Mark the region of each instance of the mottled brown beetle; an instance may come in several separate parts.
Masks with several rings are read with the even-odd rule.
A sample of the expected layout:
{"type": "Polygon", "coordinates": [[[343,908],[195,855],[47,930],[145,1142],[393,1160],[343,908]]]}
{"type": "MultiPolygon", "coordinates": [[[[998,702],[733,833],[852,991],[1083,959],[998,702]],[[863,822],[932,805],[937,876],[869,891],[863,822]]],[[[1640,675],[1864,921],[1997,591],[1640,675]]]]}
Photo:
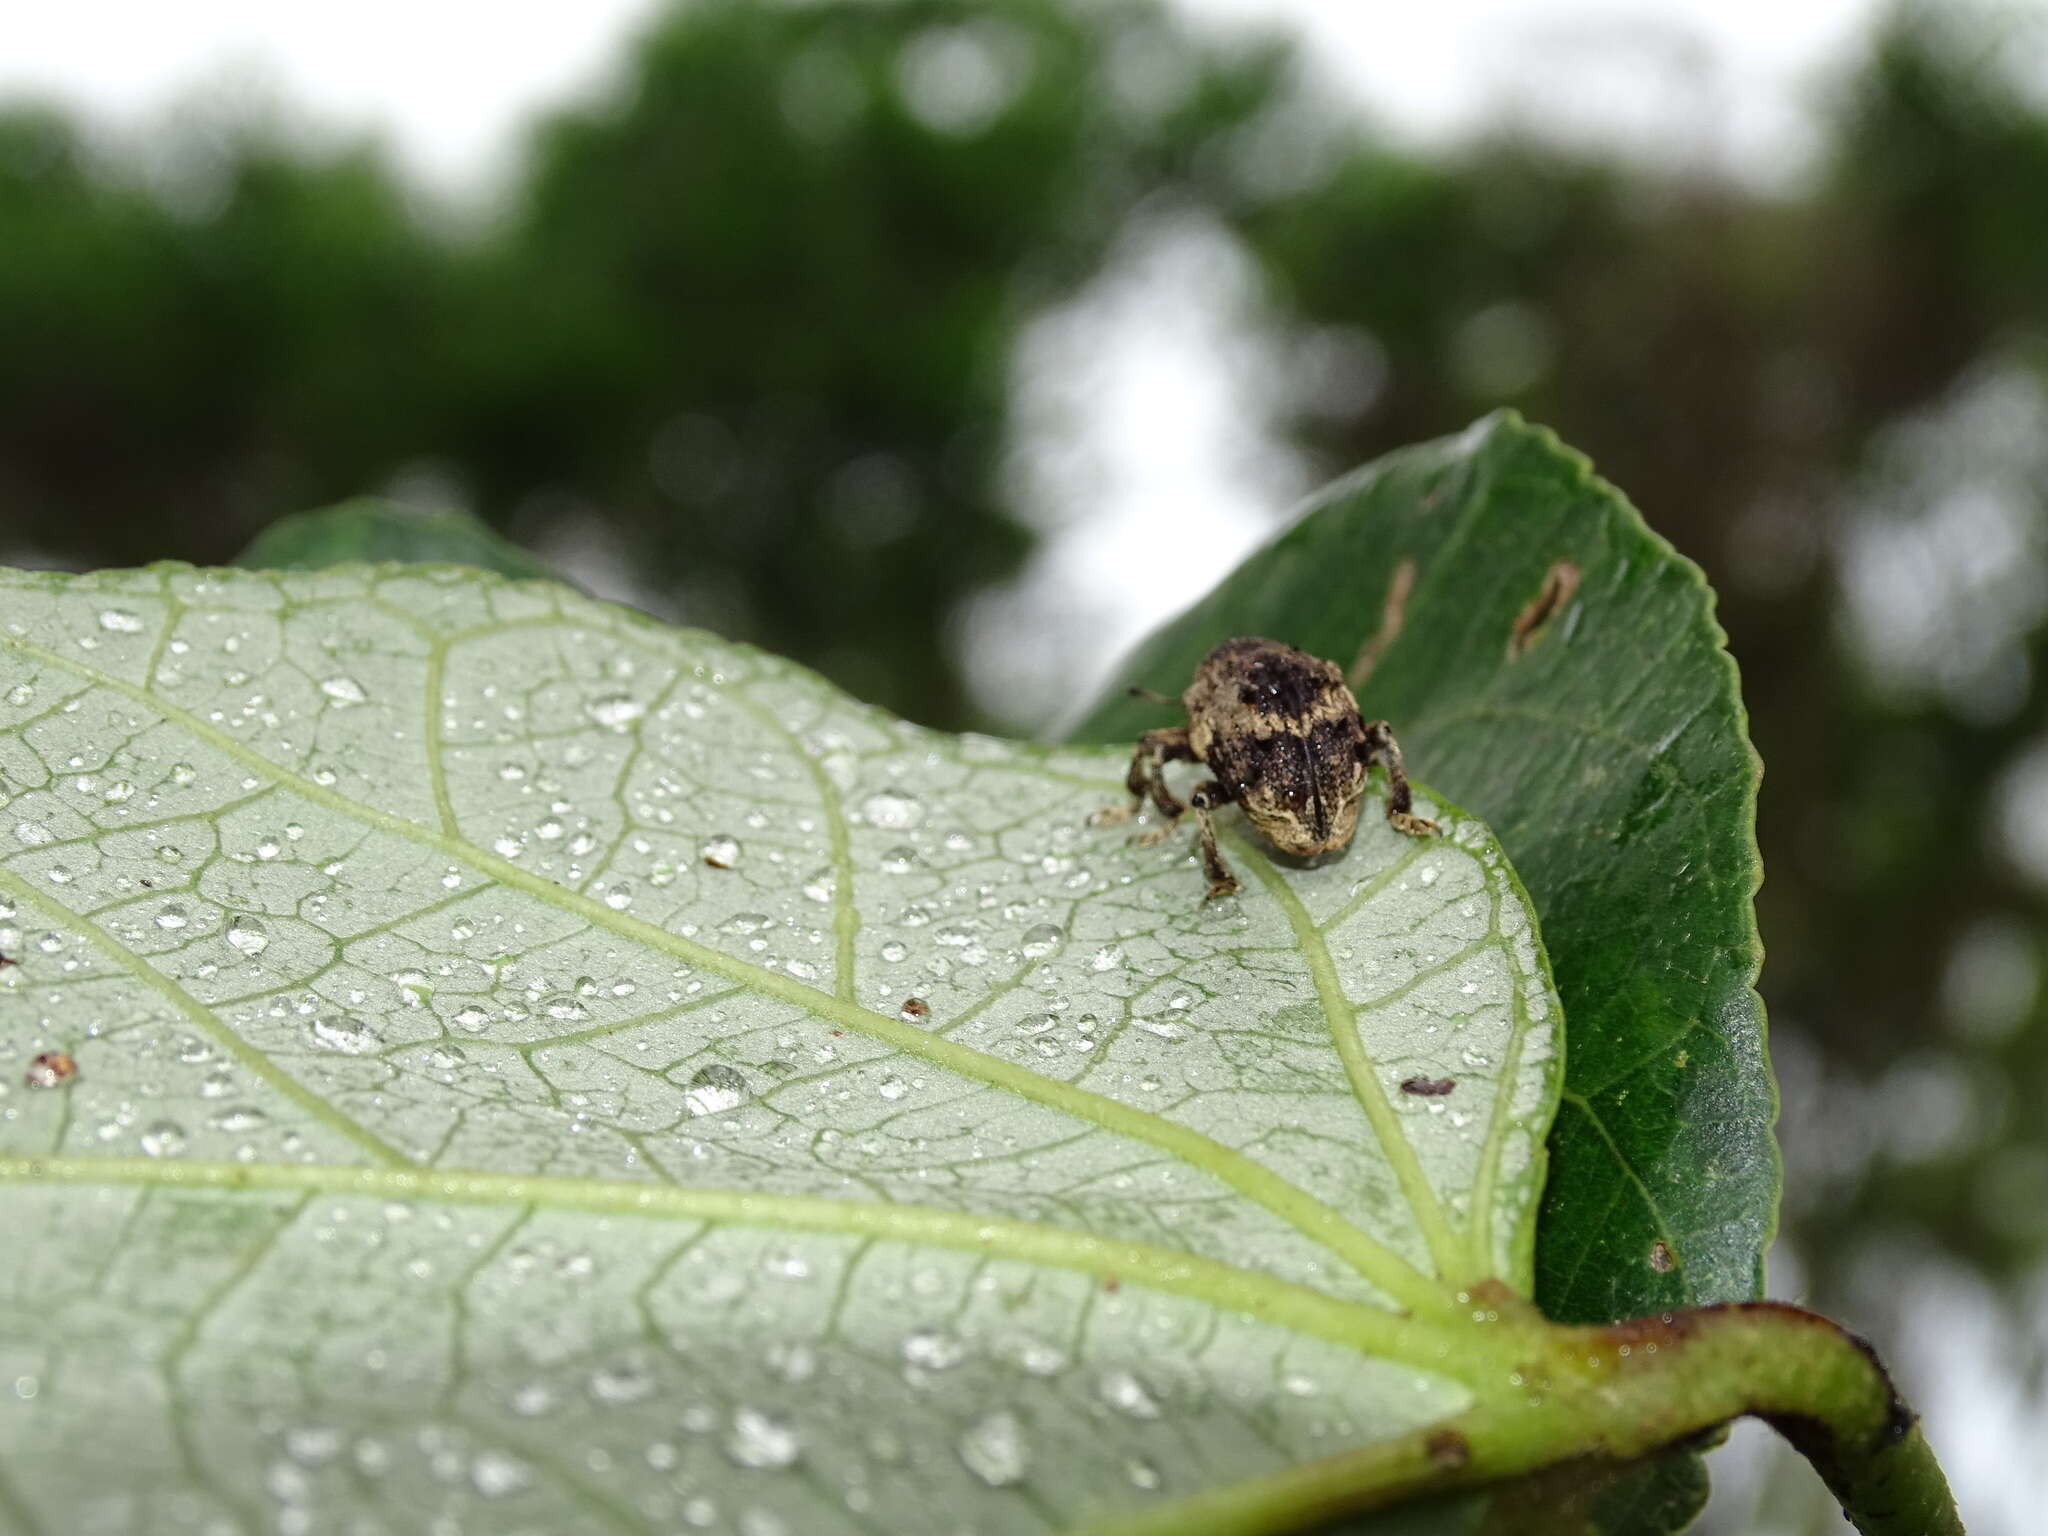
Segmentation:
{"type": "Polygon", "coordinates": [[[1132,803],[1097,812],[1095,825],[1113,825],[1131,818],[1149,797],[1165,821],[1137,840],[1146,847],[1165,839],[1190,807],[1196,815],[1209,899],[1232,894],[1239,886],[1218,853],[1211,812],[1238,803],[1253,826],[1285,854],[1308,856],[1340,850],[1352,839],[1371,764],[1383,763],[1388,773],[1387,819],[1398,831],[1417,836],[1436,832],[1436,825],[1414,814],[1399,748],[1385,721],[1364,722],[1339,666],[1268,638],[1244,637],[1224,641],[1205,657],[1179,701],[1135,689],[1140,695],[1185,707],[1188,725],[1148,731],[1139,739],[1126,780],[1132,803]],[[1182,803],[1164,783],[1165,762],[1200,761],[1214,774],[1182,803]]]}

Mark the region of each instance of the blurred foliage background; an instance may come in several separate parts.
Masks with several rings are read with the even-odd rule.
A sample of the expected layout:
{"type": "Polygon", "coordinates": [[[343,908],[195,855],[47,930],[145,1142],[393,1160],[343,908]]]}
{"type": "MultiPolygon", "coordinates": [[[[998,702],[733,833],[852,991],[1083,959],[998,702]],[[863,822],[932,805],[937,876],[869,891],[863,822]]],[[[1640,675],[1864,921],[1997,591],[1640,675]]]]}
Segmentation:
{"type": "MultiPolygon", "coordinates": [[[[1020,724],[962,682],[961,614],[1023,566],[1041,527],[1019,510],[1020,359],[1035,325],[1100,284],[1147,231],[1197,229],[1256,290],[1270,432],[1297,463],[1330,473],[1510,403],[1583,449],[1717,585],[1764,761],[1762,922],[1787,1153],[1786,1229],[1775,1284],[1883,1338],[1930,1416],[1977,1414],[1941,1443],[1979,1530],[2022,1529],[1999,1493],[2039,1474],[2012,1461],[2048,1431],[2048,998],[2041,985],[2048,883],[2048,50],[2024,11],[1949,4],[1894,8],[1832,89],[1818,169],[1781,188],[1505,130],[1450,151],[1397,148],[1326,96],[1289,43],[1224,41],[1150,5],[1050,0],[818,0],[802,7],[699,0],[643,35],[616,90],[536,125],[518,177],[488,214],[459,216],[420,197],[374,143],[312,145],[253,120],[183,119],[140,154],[113,151],[61,112],[0,105],[0,554],[77,567],[231,558],[279,515],[372,491],[465,505],[543,555],[600,547],[647,604],[808,661],[861,695],[940,726],[1020,724]]],[[[1744,1507],[1711,1514],[1724,1530],[1830,1529],[1805,1483],[1751,1472],[1744,1507]]]]}

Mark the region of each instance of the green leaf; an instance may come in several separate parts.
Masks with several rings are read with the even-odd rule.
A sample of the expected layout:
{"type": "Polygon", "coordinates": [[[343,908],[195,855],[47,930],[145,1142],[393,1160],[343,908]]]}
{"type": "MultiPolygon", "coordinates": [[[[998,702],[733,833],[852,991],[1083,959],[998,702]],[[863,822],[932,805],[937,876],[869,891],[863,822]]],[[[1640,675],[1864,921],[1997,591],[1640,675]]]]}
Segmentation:
{"type": "MultiPolygon", "coordinates": [[[[1392,722],[1413,771],[1490,820],[1536,903],[1571,1028],[1566,1092],[1551,1138],[1552,1173],[1540,1222],[1536,1301],[1555,1320],[1602,1321],[1760,1294],[1762,1257],[1774,1227],[1779,1177],[1762,1009],[1753,987],[1760,959],[1751,901],[1760,876],[1753,831],[1757,771],[1731,662],[1702,577],[1552,434],[1500,413],[1459,436],[1395,453],[1329,490],[1307,513],[1184,614],[1144,641],[1117,680],[1177,693],[1209,646],[1233,634],[1266,634],[1354,665],[1362,708],[1392,722]],[[1547,589],[1553,611],[1516,641],[1517,620],[1537,619],[1547,589]]],[[[1087,715],[1080,739],[1124,741],[1166,717],[1116,690],[1087,715]]]]}
{"type": "Polygon", "coordinates": [[[269,525],[235,561],[241,568],[263,570],[311,570],[351,562],[455,563],[493,571],[515,578],[550,578],[553,574],[544,563],[467,512],[450,510],[422,513],[378,498],[360,497],[329,508],[288,515],[269,525]]]}
{"type": "MultiPolygon", "coordinates": [[[[573,594],[446,567],[263,574],[168,567],[96,575],[0,574],[0,1034],[16,1053],[0,1129],[0,1212],[17,1237],[0,1258],[0,1524],[19,1529],[461,1529],[1044,1532],[1156,1513],[1178,1531],[1294,1529],[1299,1475],[1483,1404],[1514,1430],[1530,1341],[1468,1292],[1485,1275],[1528,1287],[1561,1020],[1524,895],[1487,830],[1431,796],[1445,836],[1405,839],[1371,816],[1342,860],[1281,870],[1236,830],[1225,839],[1244,894],[1209,905],[1185,839],[1147,849],[1085,820],[1119,791],[1124,753],[939,736],[854,704],[797,667],[573,594]],[[1175,1500],[1234,1488],[1180,1522],[1175,1500]]],[[[1420,1470],[1462,1470],[1462,1450],[1429,1442],[1420,1470]]]]}

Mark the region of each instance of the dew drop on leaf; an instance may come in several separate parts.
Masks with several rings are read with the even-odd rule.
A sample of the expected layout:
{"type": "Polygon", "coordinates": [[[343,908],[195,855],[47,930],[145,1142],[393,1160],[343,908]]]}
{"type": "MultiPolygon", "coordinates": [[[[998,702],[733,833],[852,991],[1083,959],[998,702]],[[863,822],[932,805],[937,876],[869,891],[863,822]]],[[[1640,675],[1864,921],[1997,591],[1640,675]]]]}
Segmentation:
{"type": "Polygon", "coordinates": [[[588,707],[588,714],[595,723],[613,729],[623,729],[639,719],[643,713],[643,706],[629,695],[618,694],[608,696],[592,701],[588,707]]]}
{"type": "Polygon", "coordinates": [[[362,684],[353,678],[342,674],[322,680],[319,685],[320,692],[329,699],[345,706],[367,702],[368,695],[362,684]]]}
{"type": "Polygon", "coordinates": [[[262,953],[268,946],[270,941],[265,925],[257,918],[245,914],[236,916],[229,924],[226,934],[227,943],[242,955],[252,958],[262,953]]]}
{"type": "Polygon", "coordinates": [[[378,1033],[366,1022],[344,1015],[329,1015],[316,1020],[311,1027],[312,1038],[316,1044],[327,1050],[344,1054],[359,1055],[375,1049],[380,1042],[378,1033]]]}
{"type": "Polygon", "coordinates": [[[701,845],[700,852],[703,862],[711,867],[723,870],[733,869],[739,863],[742,853],[741,843],[735,838],[721,834],[707,839],[701,845]]]}
{"type": "Polygon", "coordinates": [[[907,1363],[927,1370],[944,1371],[958,1365],[966,1358],[966,1346],[960,1339],[942,1330],[932,1329],[919,1329],[906,1334],[901,1345],[901,1353],[907,1363]]]}
{"type": "Polygon", "coordinates": [[[125,610],[107,609],[98,614],[98,626],[105,631],[123,634],[141,633],[145,627],[145,622],[141,616],[125,610]]]}
{"type": "Polygon", "coordinates": [[[1029,1449],[1022,1424],[1013,1411],[1001,1410],[977,1418],[959,1437],[956,1448],[963,1464],[980,1480],[991,1487],[1011,1486],[1021,1481],[1030,1464],[1029,1449]]]}
{"type": "Polygon", "coordinates": [[[596,1401],[605,1404],[620,1405],[641,1401],[653,1395],[655,1384],[652,1374],[641,1368],[628,1365],[600,1367],[591,1374],[588,1384],[589,1395],[596,1401]]]}
{"type": "Polygon", "coordinates": [[[1159,1402],[1139,1379],[1129,1371],[1115,1371],[1104,1376],[1099,1383],[1100,1395],[1105,1403],[1129,1417],[1141,1419],[1157,1419],[1162,1411],[1159,1402]]]}
{"type": "Polygon", "coordinates": [[[925,813],[923,803],[913,796],[893,791],[881,791],[867,797],[862,805],[862,813],[869,825],[882,830],[903,831],[914,829],[923,822],[925,813]]]}
{"type": "Polygon", "coordinates": [[[698,1117],[714,1115],[733,1109],[745,1100],[749,1092],[747,1080],[739,1070],[725,1064],[712,1064],[700,1069],[691,1077],[689,1089],[685,1094],[685,1104],[691,1114],[698,1117]]]}
{"type": "Polygon", "coordinates": [[[143,1152],[151,1157],[159,1158],[176,1156],[184,1150],[187,1144],[186,1134],[181,1126],[168,1120],[162,1120],[154,1123],[141,1133],[139,1143],[143,1152]]]}
{"type": "Polygon", "coordinates": [[[800,1436],[789,1425],[757,1409],[744,1407],[734,1413],[730,1429],[722,1441],[722,1449],[735,1464],[752,1469],[774,1469],[788,1467],[797,1460],[801,1450],[800,1436]]]}
{"type": "Polygon", "coordinates": [[[471,1463],[470,1478],[472,1485],[480,1495],[488,1499],[506,1497],[524,1490],[531,1482],[531,1474],[525,1463],[510,1455],[499,1451],[486,1451],[478,1454],[471,1463]]]}

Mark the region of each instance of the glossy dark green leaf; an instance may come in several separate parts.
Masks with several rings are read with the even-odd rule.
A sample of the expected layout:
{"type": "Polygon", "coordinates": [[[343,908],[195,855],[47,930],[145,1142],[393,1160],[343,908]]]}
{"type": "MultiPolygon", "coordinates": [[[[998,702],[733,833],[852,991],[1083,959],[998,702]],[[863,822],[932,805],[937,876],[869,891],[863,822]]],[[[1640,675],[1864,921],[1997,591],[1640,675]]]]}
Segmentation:
{"type": "Polygon", "coordinates": [[[1567,1093],[1551,1139],[1551,1172],[1539,1233],[1536,1298],[1554,1319],[1592,1322],[1759,1294],[1762,1254],[1774,1227],[1778,1172],[1751,900],[1760,875],[1753,832],[1757,770],[1731,661],[1702,576],[1552,434],[1501,413],[1458,436],[1398,452],[1331,488],[1303,517],[1141,646],[1075,734],[1078,740],[1113,742],[1169,721],[1171,710],[1126,696],[1125,682],[1176,693],[1210,645],[1233,634],[1267,634],[1352,665],[1362,708],[1393,723],[1414,775],[1490,819],[1537,903],[1568,1019],[1567,1093]]]}
{"type": "Polygon", "coordinates": [[[324,509],[285,516],[270,526],[245,549],[236,563],[246,569],[311,570],[349,562],[463,564],[517,578],[559,578],[541,561],[470,514],[452,509],[423,514],[374,497],[361,497],[324,509]]]}

